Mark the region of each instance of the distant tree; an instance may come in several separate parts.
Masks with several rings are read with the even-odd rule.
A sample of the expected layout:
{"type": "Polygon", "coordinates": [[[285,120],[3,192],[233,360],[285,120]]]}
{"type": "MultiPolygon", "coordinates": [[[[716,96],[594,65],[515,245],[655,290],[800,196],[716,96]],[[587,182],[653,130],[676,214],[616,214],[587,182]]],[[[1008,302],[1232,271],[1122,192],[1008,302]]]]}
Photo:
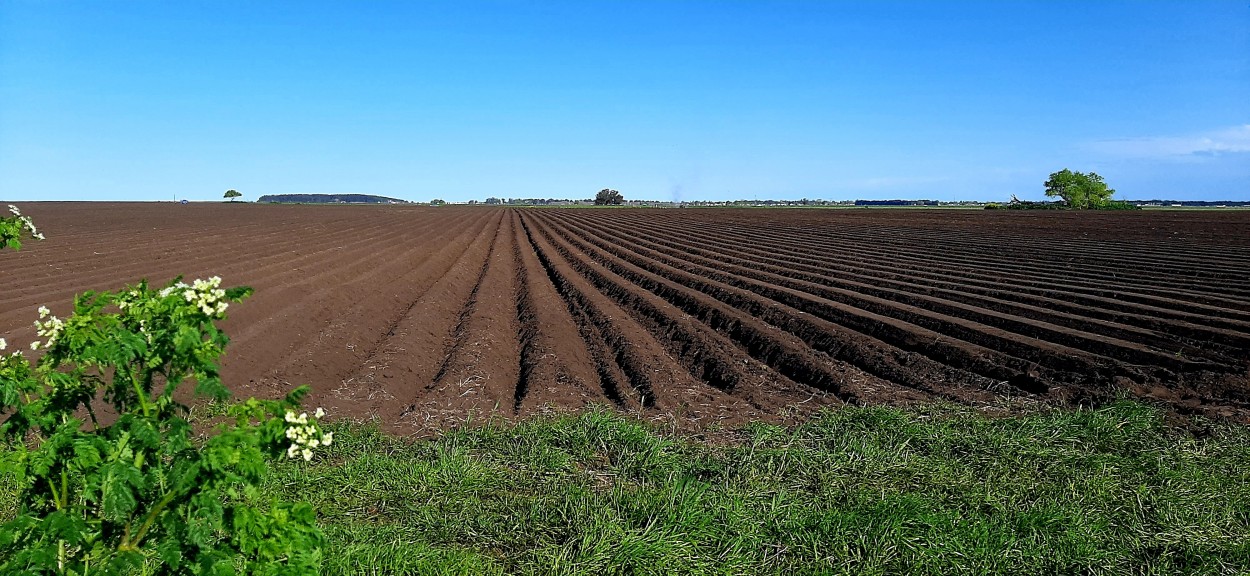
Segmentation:
{"type": "Polygon", "coordinates": [[[501,199],[494,197],[488,197],[484,203],[490,205],[497,205],[502,203],[501,199]]]}
{"type": "Polygon", "coordinates": [[[235,198],[241,197],[242,195],[241,193],[233,189],[229,189],[224,193],[224,198],[229,199],[232,203],[235,198]]]}
{"type": "Polygon", "coordinates": [[[1098,209],[1107,207],[1111,202],[1111,197],[1116,191],[1108,187],[1102,177],[1093,172],[1086,174],[1065,169],[1051,174],[1045,184],[1045,195],[1049,197],[1060,197],[1071,209],[1098,209]]]}
{"type": "Polygon", "coordinates": [[[623,203],[624,199],[620,192],[612,189],[607,189],[605,188],[597,194],[594,201],[595,205],[620,205],[623,203]]]}
{"type": "Polygon", "coordinates": [[[430,205],[433,206],[441,206],[446,204],[445,200],[439,199],[434,199],[430,201],[430,205]]]}

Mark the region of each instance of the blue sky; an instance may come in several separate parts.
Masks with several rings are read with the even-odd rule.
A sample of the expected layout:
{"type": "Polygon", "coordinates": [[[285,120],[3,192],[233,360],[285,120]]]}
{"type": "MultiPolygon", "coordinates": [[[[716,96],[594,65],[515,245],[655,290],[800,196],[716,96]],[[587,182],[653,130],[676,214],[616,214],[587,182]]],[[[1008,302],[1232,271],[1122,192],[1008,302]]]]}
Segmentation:
{"type": "Polygon", "coordinates": [[[1250,1],[955,2],[721,1],[432,2],[0,1],[0,200],[212,200],[233,187],[250,199],[274,193],[370,193],[419,201],[520,197],[586,198],[608,186],[633,199],[825,198],[1039,199],[1048,173],[1064,168],[1101,173],[1123,198],[1250,199],[1250,1]]]}

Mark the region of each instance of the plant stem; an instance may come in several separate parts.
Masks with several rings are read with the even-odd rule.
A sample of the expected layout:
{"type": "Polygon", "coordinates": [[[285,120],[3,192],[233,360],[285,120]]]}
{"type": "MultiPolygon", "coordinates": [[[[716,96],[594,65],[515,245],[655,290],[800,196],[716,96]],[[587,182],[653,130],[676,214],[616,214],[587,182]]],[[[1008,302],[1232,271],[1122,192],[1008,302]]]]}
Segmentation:
{"type": "Polygon", "coordinates": [[[173,492],[169,492],[153,507],[145,517],[142,525],[131,541],[128,534],[122,538],[124,539],[117,549],[123,551],[137,551],[139,543],[155,520],[157,516],[177,495],[173,492]]]}
{"type": "Polygon", "coordinates": [[[130,378],[134,387],[139,403],[145,417],[150,417],[150,410],[138,378],[134,378],[133,372],[130,378]]]}

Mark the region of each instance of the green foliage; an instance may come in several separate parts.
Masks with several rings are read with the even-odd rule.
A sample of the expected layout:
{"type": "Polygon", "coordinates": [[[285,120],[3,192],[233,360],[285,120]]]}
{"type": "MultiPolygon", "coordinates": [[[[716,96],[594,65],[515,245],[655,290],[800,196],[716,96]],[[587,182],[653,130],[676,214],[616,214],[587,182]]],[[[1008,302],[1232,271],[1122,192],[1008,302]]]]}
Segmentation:
{"type": "Polygon", "coordinates": [[[0,217],[0,249],[8,248],[18,251],[21,247],[21,237],[26,234],[38,240],[44,240],[44,235],[39,233],[30,217],[22,215],[19,209],[13,205],[9,205],[8,210],[12,216],[0,217]]]}
{"type": "Polygon", "coordinates": [[[595,205],[621,205],[624,200],[620,192],[612,189],[604,189],[598,192],[594,200],[595,205]]]}
{"type": "Polygon", "coordinates": [[[985,205],[984,209],[989,210],[1061,210],[1068,208],[1060,202],[1040,202],[1024,201],[1020,200],[1013,195],[1011,201],[1005,204],[993,203],[985,205]]]}
{"type": "Polygon", "coordinates": [[[86,293],[75,298],[73,314],[63,321],[41,306],[36,324],[40,339],[30,347],[46,351],[33,365],[20,351],[0,358],[0,416],[8,415],[0,430],[4,442],[0,470],[16,497],[16,509],[0,528],[0,573],[9,574],[235,574],[313,574],[319,567],[324,539],[311,506],[263,497],[258,490],[272,459],[311,459],[312,449],[331,444],[332,435],[322,434],[315,418],[295,414],[308,388],[298,388],[281,401],[248,400],[231,407],[212,435],[197,442],[178,388],[194,381],[194,393],[223,401],[230,396],[219,375],[217,362],[229,338],[215,325],[224,318],[229,302],[238,302],[252,292],[248,287],[221,289],[219,277],[187,284],[177,281],[155,291],[144,282],[118,292],[86,293]],[[96,413],[101,403],[109,404],[109,418],[96,413]]]}
{"type": "Polygon", "coordinates": [[[224,198],[234,201],[234,198],[242,197],[242,194],[234,189],[229,189],[224,194],[224,198]]]}
{"type": "Polygon", "coordinates": [[[1111,198],[1115,191],[1109,188],[1101,176],[1093,172],[1086,174],[1065,169],[1051,174],[1045,184],[1045,194],[1049,197],[1060,197],[1071,209],[1128,209],[1129,204],[1120,202],[1112,206],[1111,198]]]}
{"type": "Polygon", "coordinates": [[[1111,200],[1099,206],[1099,209],[1104,210],[1141,210],[1141,206],[1124,201],[1111,200]]]}

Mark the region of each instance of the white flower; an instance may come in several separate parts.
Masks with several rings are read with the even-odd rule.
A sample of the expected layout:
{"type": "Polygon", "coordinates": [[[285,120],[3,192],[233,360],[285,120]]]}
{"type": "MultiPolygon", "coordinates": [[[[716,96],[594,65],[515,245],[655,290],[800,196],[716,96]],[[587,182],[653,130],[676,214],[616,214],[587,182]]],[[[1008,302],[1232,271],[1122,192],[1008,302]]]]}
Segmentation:
{"type": "Polygon", "coordinates": [[[306,461],[310,461],[312,457],[313,453],[312,450],[306,448],[302,450],[302,454],[303,456],[306,461]]]}
{"type": "Polygon", "coordinates": [[[38,350],[40,343],[39,341],[33,341],[30,346],[31,350],[38,350]]]}
{"type": "Polygon", "coordinates": [[[40,318],[46,318],[50,314],[50,310],[45,306],[41,306],[37,309],[40,318]]]}
{"type": "Polygon", "coordinates": [[[7,347],[7,343],[5,339],[4,338],[0,338],[0,350],[5,350],[7,347]]]}
{"type": "Polygon", "coordinates": [[[316,418],[320,418],[324,417],[326,413],[325,412],[322,407],[318,407],[315,412],[315,414],[314,414],[316,418]]]}
{"type": "Polygon", "coordinates": [[[48,338],[45,348],[51,347],[55,342],[64,328],[64,322],[56,316],[48,316],[48,310],[42,306],[39,311],[41,318],[48,317],[46,321],[42,322],[37,320],[33,323],[37,329],[37,335],[48,338]]]}
{"type": "Polygon", "coordinates": [[[297,423],[296,417],[293,411],[288,410],[284,416],[284,420],[289,423],[297,423]]]}
{"type": "Polygon", "coordinates": [[[46,239],[44,235],[40,233],[36,233],[32,236],[38,240],[42,241],[46,239]]]}
{"type": "Polygon", "coordinates": [[[331,445],[333,440],[333,432],[327,432],[322,436],[321,443],[322,445],[327,447],[331,445]]]}
{"type": "Polygon", "coordinates": [[[20,211],[15,205],[10,204],[8,207],[9,211],[16,216],[21,216],[21,212],[20,211]]]}
{"type": "Polygon", "coordinates": [[[297,444],[293,444],[287,449],[287,454],[288,458],[294,459],[299,452],[299,448],[297,444]]]}

